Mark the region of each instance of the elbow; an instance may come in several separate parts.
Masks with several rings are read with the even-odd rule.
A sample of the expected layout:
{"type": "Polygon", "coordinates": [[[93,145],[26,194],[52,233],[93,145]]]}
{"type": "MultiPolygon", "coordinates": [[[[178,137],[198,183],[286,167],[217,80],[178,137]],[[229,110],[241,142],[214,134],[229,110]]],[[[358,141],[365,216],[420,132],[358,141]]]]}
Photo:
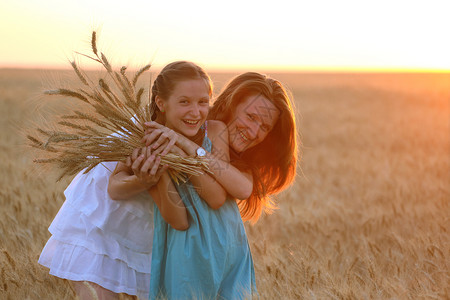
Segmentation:
{"type": "Polygon", "coordinates": [[[107,192],[109,196],[112,200],[121,200],[120,196],[110,184],[108,184],[107,191],[107,192]]]}
{"type": "Polygon", "coordinates": [[[186,214],[182,215],[172,215],[165,213],[161,210],[161,214],[166,223],[171,227],[176,230],[180,231],[184,231],[188,229],[189,227],[189,223],[188,218],[186,214]]]}
{"type": "Polygon", "coordinates": [[[184,222],[179,222],[170,224],[171,227],[176,230],[180,231],[184,231],[188,229],[189,228],[189,224],[187,220],[185,222],[183,221],[184,222]]]}
{"type": "Polygon", "coordinates": [[[210,203],[210,208],[213,208],[211,209],[216,210],[220,208],[225,202],[227,198],[227,194],[225,193],[224,193],[218,197],[216,195],[216,198],[214,202],[210,203]]]}
{"type": "Polygon", "coordinates": [[[117,201],[125,200],[129,198],[131,196],[128,196],[121,191],[120,188],[121,187],[113,186],[110,184],[108,184],[107,191],[108,194],[111,199],[117,201]]]}
{"type": "Polygon", "coordinates": [[[250,187],[246,187],[242,188],[238,191],[237,192],[234,196],[236,199],[240,200],[244,200],[248,199],[251,195],[253,191],[252,190],[252,186],[250,187]]]}

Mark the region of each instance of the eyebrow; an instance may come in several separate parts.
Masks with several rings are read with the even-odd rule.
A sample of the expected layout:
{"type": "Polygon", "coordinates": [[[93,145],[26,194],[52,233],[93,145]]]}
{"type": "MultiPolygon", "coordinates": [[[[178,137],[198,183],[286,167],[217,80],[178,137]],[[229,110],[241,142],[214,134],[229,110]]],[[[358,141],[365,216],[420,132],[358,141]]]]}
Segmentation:
{"type": "Polygon", "coordinates": [[[262,115],[263,116],[267,116],[268,118],[272,118],[273,116],[273,112],[279,112],[279,111],[276,107],[272,107],[266,103],[264,101],[263,103],[255,106],[254,108],[258,114],[262,115]],[[265,110],[266,114],[261,113],[265,110]]]}
{"type": "MultiPolygon", "coordinates": [[[[192,98],[188,96],[184,95],[179,96],[177,99],[187,99],[191,100],[192,98]]],[[[208,100],[209,102],[210,98],[209,96],[204,96],[197,99],[202,100],[208,100]]]]}
{"type": "MultiPolygon", "coordinates": [[[[266,126],[270,128],[271,126],[271,125],[263,120],[265,119],[260,117],[263,116],[265,116],[259,113],[248,113],[251,115],[257,116],[259,120],[261,120],[262,125],[266,126]]],[[[270,114],[267,114],[267,116],[270,116],[270,114]]]]}

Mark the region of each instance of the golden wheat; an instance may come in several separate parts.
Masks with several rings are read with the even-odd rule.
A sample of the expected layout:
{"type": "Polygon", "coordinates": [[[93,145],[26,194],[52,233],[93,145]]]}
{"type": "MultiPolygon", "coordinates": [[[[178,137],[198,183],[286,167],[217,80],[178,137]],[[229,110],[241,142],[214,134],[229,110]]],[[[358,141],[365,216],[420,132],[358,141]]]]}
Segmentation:
{"type": "MultiPolygon", "coordinates": [[[[79,100],[90,109],[86,112],[75,110],[60,117],[53,126],[52,130],[39,128],[26,135],[30,146],[41,151],[34,162],[56,165],[61,171],[58,180],[65,176],[71,176],[81,171],[88,172],[98,164],[102,162],[113,161],[123,161],[135,149],[143,146],[141,140],[145,134],[144,123],[151,120],[150,102],[142,105],[142,96],[145,88],[137,88],[136,85],[140,76],[150,69],[150,64],[145,66],[138,70],[130,81],[126,72],[127,66],[122,66],[119,72],[114,71],[106,56],[102,51],[99,56],[96,43],[97,37],[94,30],[91,40],[91,46],[94,57],[85,54],[81,54],[101,64],[106,71],[113,85],[108,84],[107,78],[99,78],[97,86],[72,60],[71,65],[84,87],[77,90],[61,88],[44,91],[46,95],[55,95],[68,97],[79,100]]],[[[176,180],[186,181],[186,177],[180,173],[198,175],[209,171],[207,161],[195,158],[183,158],[178,155],[162,156],[162,163],[169,167],[171,176],[176,180]]]]}
{"type": "MultiPolygon", "coordinates": [[[[254,261],[258,291],[262,299],[450,299],[450,236],[449,232],[450,198],[450,135],[450,74],[270,74],[286,84],[293,92],[299,112],[298,128],[301,133],[303,144],[302,171],[293,186],[278,197],[279,209],[271,215],[265,216],[254,226],[245,225],[254,261]]],[[[0,70],[0,181],[0,283],[0,299],[76,299],[69,282],[48,274],[48,270],[37,263],[38,257],[50,235],[47,228],[64,201],[64,190],[70,182],[69,176],[56,183],[54,174],[31,172],[33,156],[27,151],[21,151],[19,146],[26,143],[17,128],[29,127],[27,120],[39,122],[27,99],[41,88],[42,71],[24,70],[0,70]],[[3,251],[7,251],[14,264],[13,268],[3,251]],[[34,265],[37,273],[30,274],[30,264],[34,265]],[[21,203],[21,209],[16,211],[17,203],[21,203]]],[[[231,78],[232,74],[211,74],[217,86],[231,78]]],[[[80,81],[74,72],[54,72],[59,76],[68,76],[70,85],[80,81]]],[[[68,111],[60,102],[54,102],[55,111],[68,111]]],[[[150,73],[143,76],[148,83],[150,73]]],[[[88,71],[89,77],[95,76],[94,72],[88,71]]]]}

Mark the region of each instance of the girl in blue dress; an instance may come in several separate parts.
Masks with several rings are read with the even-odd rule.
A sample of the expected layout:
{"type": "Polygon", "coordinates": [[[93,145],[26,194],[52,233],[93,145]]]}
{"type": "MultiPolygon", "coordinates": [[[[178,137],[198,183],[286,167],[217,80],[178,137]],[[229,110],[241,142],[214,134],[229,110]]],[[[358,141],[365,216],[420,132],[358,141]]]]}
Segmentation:
{"type": "MultiPolygon", "coordinates": [[[[213,107],[210,116],[225,122],[226,128],[222,124],[212,131],[214,121],[209,121],[209,126],[202,144],[213,170],[213,175],[192,176],[189,182],[175,186],[187,210],[180,210],[180,218],[187,221],[182,229],[189,227],[185,232],[172,227],[170,221],[165,222],[164,213],[155,208],[154,224],[155,232],[153,243],[152,269],[150,298],[189,299],[193,298],[214,299],[240,299],[249,298],[256,294],[253,264],[241,216],[247,219],[256,220],[263,210],[273,208],[268,196],[280,191],[292,182],[295,175],[297,146],[295,128],[295,120],[292,105],[285,91],[279,82],[257,73],[246,73],[235,78],[220,95],[213,107]],[[210,186],[211,179],[220,186],[210,186]],[[226,190],[228,197],[222,195],[226,190]]],[[[189,155],[203,154],[195,143],[179,135],[168,132],[167,128],[154,122],[147,124],[150,129],[147,143],[157,147],[164,142],[178,146],[189,155]],[[154,142],[158,135],[162,136],[154,142]]]]}
{"type": "MultiPolygon", "coordinates": [[[[187,182],[176,185],[177,190],[186,208],[189,227],[186,231],[176,230],[165,221],[159,210],[155,207],[154,222],[155,233],[153,242],[152,271],[150,290],[150,299],[156,299],[162,296],[172,299],[242,299],[251,297],[256,291],[253,263],[244,227],[236,201],[232,199],[226,199],[219,209],[212,209],[207,202],[201,199],[192,182],[187,182]]],[[[211,153],[212,147],[211,139],[206,135],[202,145],[205,150],[211,153]]]]}

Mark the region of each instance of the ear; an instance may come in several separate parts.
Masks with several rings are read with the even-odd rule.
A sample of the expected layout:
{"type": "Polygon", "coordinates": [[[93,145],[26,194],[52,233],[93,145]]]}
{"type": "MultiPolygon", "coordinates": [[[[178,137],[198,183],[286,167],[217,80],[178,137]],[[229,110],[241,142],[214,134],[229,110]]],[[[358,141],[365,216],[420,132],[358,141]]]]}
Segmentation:
{"type": "Polygon", "coordinates": [[[158,96],[156,96],[155,101],[156,104],[160,111],[163,112],[165,111],[165,101],[158,96]]]}

